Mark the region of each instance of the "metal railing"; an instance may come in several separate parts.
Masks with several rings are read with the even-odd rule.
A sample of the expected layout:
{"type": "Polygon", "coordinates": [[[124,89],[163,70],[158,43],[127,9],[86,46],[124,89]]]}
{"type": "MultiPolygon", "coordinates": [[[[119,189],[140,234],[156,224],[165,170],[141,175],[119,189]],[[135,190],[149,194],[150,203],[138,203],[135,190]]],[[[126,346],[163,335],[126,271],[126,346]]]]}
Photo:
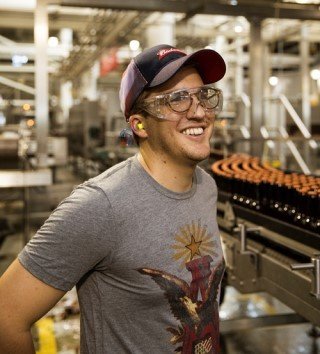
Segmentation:
{"type": "MultiPolygon", "coordinates": [[[[294,143],[289,137],[289,135],[287,131],[284,127],[280,127],[272,129],[273,132],[277,132],[283,138],[285,143],[289,149],[300,168],[304,174],[311,174],[311,171],[307,165],[299,151],[294,143]]],[[[275,148],[275,144],[273,139],[270,134],[270,129],[269,129],[264,126],[260,128],[260,130],[261,134],[266,141],[266,143],[270,149],[274,149],[275,148]]],[[[265,150],[264,148],[264,152],[265,154],[265,150]]]]}
{"type": "MultiPolygon", "coordinates": [[[[309,145],[315,151],[319,146],[319,142],[315,140],[288,98],[283,93],[278,96],[264,99],[277,103],[282,111],[277,111],[277,120],[272,127],[264,125],[260,128],[261,136],[264,146],[262,157],[267,155],[269,150],[274,150],[283,160],[285,166],[290,159],[291,155],[303,173],[310,174],[312,169],[310,168],[311,164],[308,158],[308,153],[305,152],[309,145]],[[290,137],[286,127],[286,116],[290,119],[301,133],[301,136],[290,137]],[[288,149],[289,155],[280,147],[285,145],[288,149]],[[302,143],[305,148],[299,151],[298,146],[302,143]],[[276,150],[277,142],[279,145],[279,150],[276,150]]],[[[241,143],[245,141],[249,143],[257,143],[257,138],[253,138],[250,130],[251,124],[251,104],[249,96],[243,93],[239,96],[226,99],[228,107],[233,107],[236,121],[229,125],[228,123],[219,127],[217,124],[216,130],[221,132],[223,137],[227,137],[227,146],[231,140],[241,143]],[[240,136],[236,134],[240,132],[240,136]]]]}
{"type": "MultiPolygon", "coordinates": [[[[301,170],[306,174],[311,174],[311,170],[299,151],[296,145],[290,137],[288,132],[285,127],[285,124],[284,124],[277,127],[269,128],[263,125],[260,129],[261,134],[264,139],[266,139],[266,143],[270,149],[275,149],[274,139],[270,134],[270,131],[273,131],[278,137],[282,138],[301,170]]],[[[273,100],[279,102],[288,114],[292,120],[294,124],[302,134],[304,140],[308,141],[308,145],[315,150],[318,148],[318,143],[313,139],[311,134],[301,118],[298,114],[289,100],[284,94],[280,94],[279,97],[273,98],[273,100]]]]}
{"type": "Polygon", "coordinates": [[[311,148],[316,149],[318,146],[317,142],[313,139],[311,134],[302,120],[295,110],[294,108],[288,99],[284,94],[279,94],[279,99],[283,105],[286,109],[292,119],[302,134],[306,139],[310,139],[309,144],[311,148]]]}

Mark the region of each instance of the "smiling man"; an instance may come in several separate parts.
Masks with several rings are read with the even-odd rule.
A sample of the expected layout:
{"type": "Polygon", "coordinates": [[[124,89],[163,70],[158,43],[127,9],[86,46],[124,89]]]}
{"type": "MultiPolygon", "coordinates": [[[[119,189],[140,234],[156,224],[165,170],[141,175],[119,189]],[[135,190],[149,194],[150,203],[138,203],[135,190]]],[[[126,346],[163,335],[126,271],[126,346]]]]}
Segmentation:
{"type": "Polygon", "coordinates": [[[73,286],[77,286],[81,315],[81,353],[103,354],[108,353],[219,353],[219,324],[218,305],[219,289],[224,267],[216,216],[217,189],[214,180],[196,164],[209,156],[214,121],[222,106],[222,92],[212,85],[225,75],[225,64],[221,56],[213,50],[204,49],[188,55],[178,49],[168,45],[160,45],[144,51],[132,60],[122,78],[120,92],[121,107],[139,146],[138,154],[79,186],[56,209],[0,280],[0,353],[34,353],[30,330],[32,323],[42,316],[73,286]]]}
{"type": "Polygon", "coordinates": [[[187,66],[178,71],[173,77],[159,87],[148,92],[147,98],[137,103],[138,108],[141,107],[142,113],[130,115],[129,121],[132,129],[139,138],[140,144],[140,151],[138,159],[148,172],[160,183],[170,189],[181,192],[191,188],[195,165],[209,156],[210,150],[210,138],[212,134],[214,119],[222,99],[221,93],[211,86],[204,86],[203,81],[195,68],[187,66]],[[147,114],[142,114],[144,109],[147,114]],[[144,127],[137,130],[136,127],[144,127]]]}

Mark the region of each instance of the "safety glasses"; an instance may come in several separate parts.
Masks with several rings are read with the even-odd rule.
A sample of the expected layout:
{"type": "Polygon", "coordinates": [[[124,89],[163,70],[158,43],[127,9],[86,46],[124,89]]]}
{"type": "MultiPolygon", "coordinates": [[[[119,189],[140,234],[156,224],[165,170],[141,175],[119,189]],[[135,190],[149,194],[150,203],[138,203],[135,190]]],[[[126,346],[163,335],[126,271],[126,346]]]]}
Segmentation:
{"type": "MultiPolygon", "coordinates": [[[[167,107],[175,113],[182,114],[188,111],[191,107],[195,96],[198,101],[197,103],[201,105],[210,119],[214,117],[222,110],[223,99],[222,90],[215,88],[211,85],[205,85],[197,88],[187,89],[183,89],[152,97],[144,100],[139,104],[139,108],[160,119],[174,120],[171,116],[168,116],[168,113],[165,108],[167,107]]],[[[178,116],[177,119],[181,119],[178,116]]]]}

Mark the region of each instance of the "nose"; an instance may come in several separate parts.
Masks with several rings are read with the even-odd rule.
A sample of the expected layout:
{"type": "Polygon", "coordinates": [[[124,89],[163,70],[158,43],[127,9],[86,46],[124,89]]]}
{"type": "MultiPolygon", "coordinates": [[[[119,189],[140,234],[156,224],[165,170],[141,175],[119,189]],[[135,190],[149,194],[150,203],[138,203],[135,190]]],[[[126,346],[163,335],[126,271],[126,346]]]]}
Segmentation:
{"type": "Polygon", "coordinates": [[[192,95],[191,98],[192,102],[190,107],[187,113],[187,118],[190,119],[202,119],[205,117],[206,113],[204,109],[200,103],[200,101],[196,95],[192,95]]]}

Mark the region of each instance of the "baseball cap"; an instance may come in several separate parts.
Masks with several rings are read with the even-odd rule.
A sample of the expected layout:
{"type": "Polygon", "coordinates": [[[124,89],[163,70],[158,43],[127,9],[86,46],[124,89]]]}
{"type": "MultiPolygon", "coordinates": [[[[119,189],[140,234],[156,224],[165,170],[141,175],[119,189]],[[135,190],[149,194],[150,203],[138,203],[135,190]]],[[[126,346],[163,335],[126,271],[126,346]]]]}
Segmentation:
{"type": "Polygon", "coordinates": [[[224,61],[220,54],[211,49],[202,49],[188,55],[181,50],[170,45],[162,44],[147,49],[142,52],[131,60],[122,77],[119,94],[121,109],[128,121],[131,110],[136,100],[145,89],[155,87],[162,84],[168,80],[183,66],[187,64],[193,64],[199,73],[204,83],[207,84],[216,82],[223,78],[226,70],[226,66],[224,61]]]}

